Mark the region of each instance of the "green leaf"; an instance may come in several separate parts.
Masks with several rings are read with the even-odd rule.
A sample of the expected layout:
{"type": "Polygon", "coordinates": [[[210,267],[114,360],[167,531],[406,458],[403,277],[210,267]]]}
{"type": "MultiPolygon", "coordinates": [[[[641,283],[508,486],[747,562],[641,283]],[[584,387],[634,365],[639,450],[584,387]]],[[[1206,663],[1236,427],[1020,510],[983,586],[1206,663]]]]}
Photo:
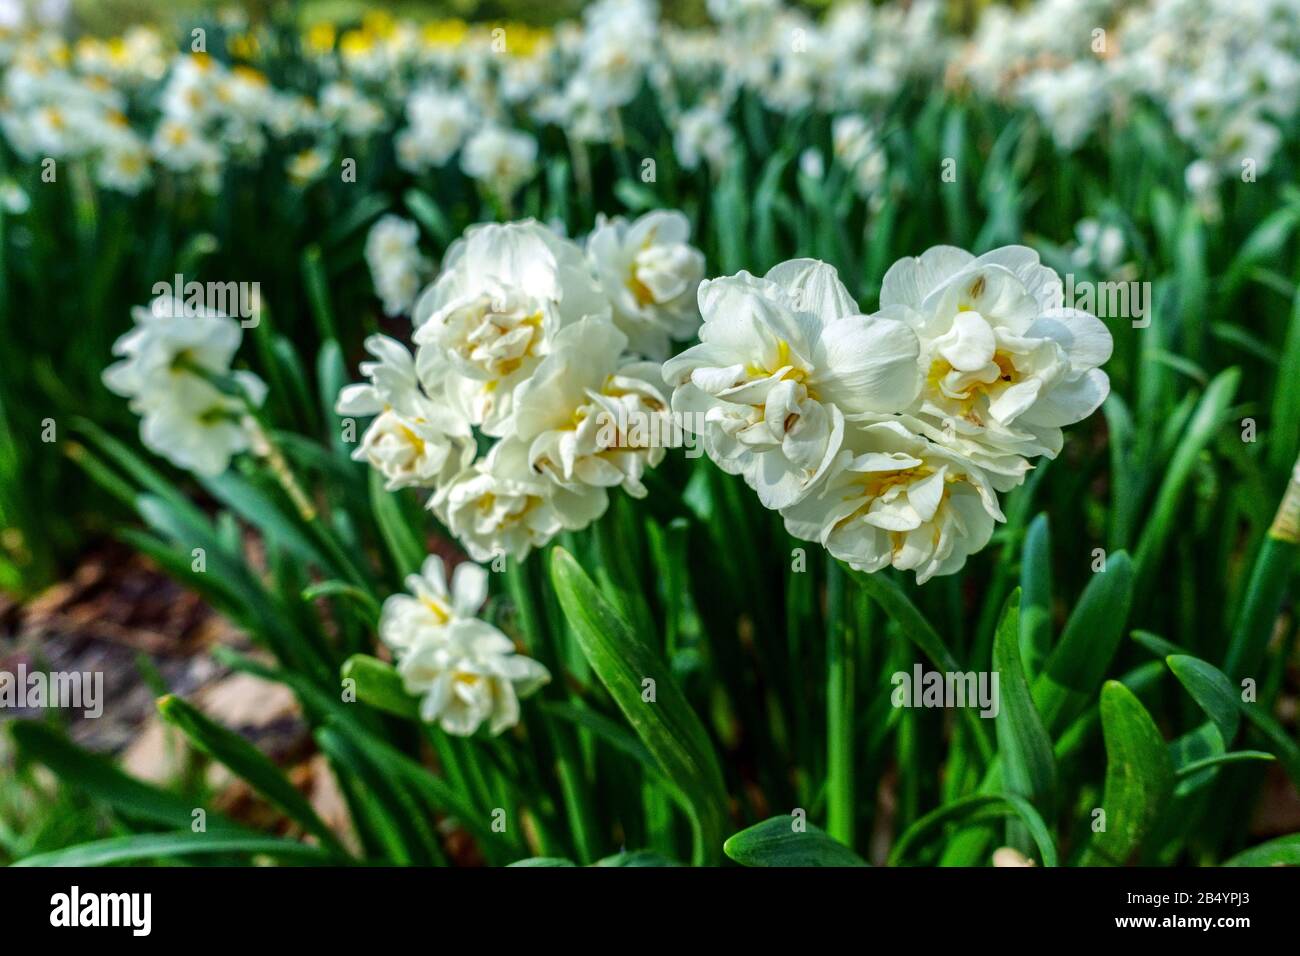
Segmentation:
{"type": "Polygon", "coordinates": [[[345,852],[335,835],[319,817],[305,798],[274,763],[240,735],[216,723],[179,697],[167,695],[158,700],[158,710],[165,720],[180,729],[197,748],[222,764],[248,783],[269,801],[321,840],[324,845],[341,854],[345,852]]]}
{"type": "Polygon", "coordinates": [[[665,774],[677,784],[692,802],[696,864],[716,862],[721,843],[726,801],[722,777],[713,748],[702,724],[674,682],[670,669],[646,640],[636,633],[567,551],[557,547],[551,551],[551,576],[561,607],[588,662],[665,774]],[[654,680],[655,699],[643,700],[643,680],[654,680]]]}
{"type": "Polygon", "coordinates": [[[321,248],[317,245],[311,245],[303,253],[301,263],[304,285],[306,289],[311,313],[319,338],[324,341],[337,339],[336,325],[329,292],[329,279],[321,248]]]}
{"type": "Polygon", "coordinates": [[[737,833],[725,841],[724,850],[727,856],[736,862],[748,867],[864,867],[869,865],[848,847],[833,839],[822,830],[804,821],[798,821],[804,829],[795,832],[796,819],[789,814],[771,818],[737,833]]]}
{"type": "Polygon", "coordinates": [[[337,863],[337,859],[317,848],[306,844],[280,838],[226,833],[185,831],[174,833],[141,834],[105,839],[25,858],[12,864],[21,867],[84,867],[136,862],[150,859],[210,854],[264,855],[318,865],[337,863]]]}
{"type": "Polygon", "coordinates": [[[1241,702],[1240,707],[1247,720],[1259,730],[1273,747],[1276,755],[1286,770],[1294,785],[1300,789],[1300,748],[1287,731],[1278,721],[1255,703],[1241,702]]]}
{"type": "Polygon", "coordinates": [[[1000,707],[995,719],[998,750],[1002,763],[1002,778],[1007,791],[1024,797],[1043,812],[1050,812],[1055,786],[1056,772],[1051,740],[1035,707],[1020,659],[1019,641],[1020,633],[1019,610],[1020,590],[1016,589],[1008,599],[995,633],[993,652],[993,668],[998,674],[1000,707]]]}
{"type": "Polygon", "coordinates": [[[1038,849],[1043,865],[1047,867],[1058,866],[1058,856],[1050,832],[1041,816],[1027,800],[1014,794],[1003,793],[999,794],[972,794],[942,806],[920,818],[899,837],[890,853],[889,865],[901,865],[911,848],[931,832],[949,823],[960,823],[968,826],[985,823],[989,820],[1015,816],[1023,823],[1038,849]]]}
{"type": "Polygon", "coordinates": [[[1234,681],[1255,674],[1264,656],[1293,573],[1298,548],[1296,543],[1270,529],[1261,543],[1233,629],[1222,670],[1234,681]]]}
{"type": "Polygon", "coordinates": [[[1164,659],[1172,655],[1185,654],[1186,650],[1176,644],[1148,631],[1142,630],[1134,630],[1131,635],[1133,640],[1155,656],[1164,659]]]}
{"type": "Polygon", "coordinates": [[[530,857],[507,864],[508,867],[576,867],[576,863],[569,859],[556,857],[530,857]]]}
{"type": "Polygon", "coordinates": [[[1300,421],[1300,289],[1292,299],[1291,314],[1272,393],[1271,420],[1273,426],[1266,449],[1270,466],[1276,474],[1285,474],[1300,452],[1300,439],[1295,428],[1288,428],[1285,423],[1300,421]]]}
{"type": "MultiPolygon", "coordinates": [[[[12,723],[10,730],[18,746],[25,755],[45,765],[67,784],[108,805],[130,819],[149,824],[188,829],[193,824],[195,806],[193,802],[129,776],[106,759],[79,748],[51,726],[31,721],[21,721],[12,723]]],[[[212,811],[207,811],[208,832],[247,832],[227,819],[212,811]]]]}
{"type": "Polygon", "coordinates": [[[1293,833],[1266,842],[1245,850],[1226,861],[1223,865],[1233,867],[1262,867],[1282,865],[1291,866],[1300,866],[1300,833],[1293,833]]]}
{"type": "Polygon", "coordinates": [[[455,817],[464,828],[488,844],[504,840],[513,843],[518,835],[508,831],[504,834],[493,833],[487,812],[478,810],[465,796],[459,793],[421,764],[374,735],[360,730],[350,722],[335,718],[317,733],[318,739],[326,741],[342,738],[358,750],[389,780],[399,780],[424,798],[437,809],[455,817]]]}
{"type": "Polygon", "coordinates": [[[652,867],[656,868],[677,867],[682,864],[663,855],[650,850],[638,850],[618,853],[600,859],[591,865],[595,867],[652,867]]]}
{"type": "Polygon", "coordinates": [[[385,712],[411,720],[419,720],[419,701],[406,691],[400,676],[393,666],[372,656],[359,654],[348,658],[343,665],[341,672],[343,679],[355,681],[358,700],[385,712]]]}
{"type": "Polygon", "coordinates": [[[1192,697],[1211,719],[1220,732],[1224,746],[1230,745],[1235,738],[1240,722],[1239,696],[1226,676],[1217,668],[1201,659],[1183,654],[1171,654],[1166,659],[1168,666],[1192,697]]]}
{"type": "Polygon", "coordinates": [[[1022,553],[1020,581],[1022,595],[1020,609],[1020,655],[1027,678],[1032,678],[1038,674],[1050,652],[1052,635],[1052,575],[1049,520],[1045,512],[1034,517],[1027,530],[1022,553]]]}
{"type": "MultiPolygon", "coordinates": [[[[961,672],[965,670],[931,624],[898,585],[880,573],[870,574],[852,569],[844,565],[845,572],[851,576],[900,628],[905,636],[921,649],[939,669],[949,672],[961,672]]],[[[961,713],[984,759],[991,759],[994,751],[987,729],[973,708],[961,708],[961,713]]]]}
{"type": "Polygon", "coordinates": [[[369,485],[371,506],[382,537],[400,574],[405,575],[418,572],[425,555],[425,550],[414,532],[406,522],[395,494],[385,489],[383,476],[376,469],[369,469],[369,485]]]}
{"type": "Polygon", "coordinates": [[[1229,415],[1241,377],[1240,369],[1233,367],[1218,374],[1206,388],[1181,439],[1164,471],[1164,477],[1151,510],[1151,516],[1141,536],[1135,559],[1136,591],[1147,594],[1146,584],[1174,527],[1183,495],[1200,455],[1219,431],[1229,415]]]}
{"type": "Polygon", "coordinates": [[[1102,687],[1100,709],[1107,764],[1102,804],[1105,815],[1105,831],[1095,833],[1081,861],[1083,865],[1124,865],[1137,853],[1160,813],[1167,809],[1167,801],[1173,788],[1174,774],[1169,749],[1149,713],[1133,693],[1117,681],[1109,681],[1102,687]]]}
{"type": "Polygon", "coordinates": [[[264,491],[232,470],[228,470],[219,476],[201,478],[204,488],[223,504],[260,531],[267,540],[284,547],[297,558],[337,574],[339,570],[323,555],[311,540],[309,531],[304,530],[301,518],[284,510],[264,491]]]}
{"type": "Polygon", "coordinates": [[[412,215],[435,241],[444,248],[456,238],[456,232],[437,203],[429,194],[411,187],[403,195],[403,201],[412,215]]]}
{"type": "Polygon", "coordinates": [[[366,226],[369,222],[388,210],[391,204],[389,199],[381,193],[371,193],[361,198],[338,217],[323,238],[323,246],[332,247],[343,242],[366,226]]]}
{"type": "Polygon", "coordinates": [[[328,580],[307,587],[301,593],[302,600],[310,602],[322,597],[342,597],[354,602],[364,612],[366,619],[372,628],[376,626],[381,615],[381,608],[373,596],[358,587],[339,580],[328,580]]]}
{"type": "Polygon", "coordinates": [[[1283,207],[1263,219],[1238,247],[1237,252],[1225,274],[1223,294],[1226,298],[1232,296],[1246,280],[1250,272],[1264,260],[1278,257],[1300,219],[1294,207],[1283,207]]]}
{"type": "Polygon", "coordinates": [[[1132,599],[1134,581],[1133,566],[1126,552],[1120,551],[1109,556],[1104,570],[1093,575],[1065,626],[1060,640],[1034,684],[1034,700],[1050,735],[1056,735],[1091,700],[1113,658],[1123,633],[1132,599]]]}
{"type": "MultiPolygon", "coordinates": [[[[428,807],[418,800],[416,790],[387,769],[377,756],[377,749],[368,738],[341,732],[348,722],[337,720],[315,732],[317,744],[330,761],[345,792],[355,793],[371,833],[377,839],[389,861],[398,865],[429,865],[445,862],[445,857],[428,807]]],[[[490,858],[492,847],[484,847],[490,858]]]]}
{"type": "Polygon", "coordinates": [[[1184,777],[1211,767],[1216,767],[1223,764],[1247,761],[1273,761],[1277,758],[1272,754],[1267,752],[1254,750],[1242,750],[1216,754],[1184,764],[1177,769],[1177,776],[1184,777]]]}

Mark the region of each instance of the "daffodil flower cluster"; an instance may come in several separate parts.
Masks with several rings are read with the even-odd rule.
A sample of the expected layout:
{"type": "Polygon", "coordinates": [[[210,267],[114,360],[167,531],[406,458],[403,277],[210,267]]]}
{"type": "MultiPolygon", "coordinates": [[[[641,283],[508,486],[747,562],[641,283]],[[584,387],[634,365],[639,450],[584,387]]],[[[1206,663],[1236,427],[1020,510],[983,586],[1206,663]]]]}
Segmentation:
{"type": "Polygon", "coordinates": [[[1002,515],[997,495],[1021,484],[1035,456],[1055,457],[1063,445],[1062,428],[1095,412],[1108,393],[1110,383],[1100,367],[1110,356],[1112,339],[1104,324],[1090,314],[1062,307],[1060,278],[1027,247],[1005,247],[979,257],[942,245],[894,264],[884,277],[879,311],[864,315],[830,265],[809,259],[782,263],[760,278],[744,272],[702,283],[700,342],[664,363],[663,378],[673,388],[672,407],[722,470],[742,476],[766,507],[780,512],[791,535],[822,544],[832,555],[863,571],[892,567],[915,572],[918,582],[960,570],[969,555],[985,547],[1002,515]]]}
{"type": "Polygon", "coordinates": [[[533,221],[473,226],[447,250],[439,276],[421,293],[413,308],[415,354],[394,339],[373,335],[365,345],[376,360],[360,367],[368,382],[344,388],[336,408],[344,416],[373,416],[353,456],[382,472],[388,488],[417,487],[429,490],[428,506],[475,560],[486,561],[504,554],[519,560],[563,530],[579,530],[603,514],[613,487],[641,498],[645,472],[661,461],[674,433],[659,364],[673,341],[692,337],[699,321],[694,298],[704,270],[703,254],[689,245],[689,222],[678,212],[652,212],[637,220],[601,219],[583,247],[533,221]]]}
{"type": "Polygon", "coordinates": [[[550,674],[542,664],[518,652],[508,637],[493,625],[477,616],[488,595],[487,571],[469,561],[457,565],[448,583],[445,565],[437,554],[427,556],[419,573],[407,576],[408,593],[389,596],[382,607],[378,634],[397,658],[397,668],[407,692],[419,698],[420,718],[456,736],[472,736],[485,722],[495,736],[519,722],[519,701],[550,681],[550,674]]]}
{"type": "Polygon", "coordinates": [[[181,468],[210,477],[226,470],[232,455],[253,449],[254,435],[246,423],[247,403],[262,404],[267,386],[255,374],[242,370],[232,371],[231,364],[242,338],[242,327],[230,317],[169,297],[158,297],[149,305],[132,309],[133,328],[117,340],[112,351],[122,358],[104,371],[103,382],[114,393],[130,399],[129,408],[141,417],[140,436],[145,447],[181,468]],[[232,394],[214,382],[223,379],[232,383],[240,394],[232,394]]]}

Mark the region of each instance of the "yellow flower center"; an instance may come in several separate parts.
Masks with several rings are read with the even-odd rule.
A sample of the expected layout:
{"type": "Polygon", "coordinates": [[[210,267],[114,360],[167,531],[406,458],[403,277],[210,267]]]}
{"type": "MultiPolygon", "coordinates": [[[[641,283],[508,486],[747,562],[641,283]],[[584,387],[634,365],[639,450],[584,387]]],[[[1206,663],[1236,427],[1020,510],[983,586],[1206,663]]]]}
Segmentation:
{"type": "Polygon", "coordinates": [[[450,619],[450,615],[446,607],[436,600],[432,598],[423,598],[421,602],[433,615],[439,624],[446,624],[450,619]]]}

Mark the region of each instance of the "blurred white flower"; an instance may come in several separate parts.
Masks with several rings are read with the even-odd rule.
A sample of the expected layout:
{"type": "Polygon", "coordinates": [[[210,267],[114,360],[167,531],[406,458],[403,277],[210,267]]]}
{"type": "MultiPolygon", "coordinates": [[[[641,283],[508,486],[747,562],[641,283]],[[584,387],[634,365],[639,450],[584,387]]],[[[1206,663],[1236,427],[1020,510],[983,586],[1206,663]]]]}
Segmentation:
{"type": "Polygon", "coordinates": [[[1079,147],[1105,111],[1107,104],[1104,67],[1084,61],[1073,63],[1062,69],[1042,70],[1031,73],[1020,81],[1018,92],[1035,110],[1049,129],[1057,145],[1063,150],[1073,150],[1079,147]]]}
{"type": "Polygon", "coordinates": [[[325,173],[331,158],[330,150],[320,147],[314,147],[299,152],[290,157],[285,164],[286,172],[291,182],[300,187],[304,187],[318,180],[325,173]]]}
{"type": "Polygon", "coordinates": [[[717,102],[708,100],[680,114],[676,120],[674,134],[674,151],[682,167],[687,170],[696,170],[703,160],[714,171],[721,169],[728,160],[734,144],[735,134],[726,116],[726,110],[717,102]]]}
{"type": "Polygon", "coordinates": [[[462,562],[455,567],[449,586],[443,559],[436,555],[428,555],[423,563],[419,574],[409,574],[404,581],[408,594],[393,594],[384,601],[378,628],[379,635],[385,644],[400,654],[427,640],[443,637],[446,629],[453,621],[473,619],[486,601],[488,590],[487,572],[480,566],[471,562],[462,562]]]}
{"type": "Polygon", "coordinates": [[[320,93],[320,114],[329,122],[336,125],[346,135],[358,138],[367,137],[382,127],[386,121],[384,110],[380,104],[364,95],[352,84],[345,82],[334,82],[326,85],[320,93]]]}
{"type": "Polygon", "coordinates": [[[887,157],[872,128],[864,117],[856,114],[848,114],[836,118],[832,126],[833,153],[836,159],[851,174],[856,192],[864,198],[875,197],[883,186],[887,168],[887,157]]]}
{"type": "Polygon", "coordinates": [[[465,174],[482,183],[504,203],[509,203],[520,187],[533,178],[537,170],[538,141],[530,134],[490,124],[472,135],[462,151],[461,168],[465,174]]]}
{"type": "Polygon", "coordinates": [[[459,736],[471,736],[486,721],[491,734],[498,735],[519,721],[519,699],[530,695],[550,680],[549,671],[537,661],[516,652],[513,644],[501,631],[484,621],[472,618],[452,620],[438,639],[421,641],[405,653],[397,666],[405,688],[411,694],[421,696],[420,713],[424,721],[437,724],[447,733],[459,736]]]}
{"type": "Polygon", "coordinates": [[[1123,232],[1118,226],[1111,224],[1104,225],[1092,218],[1083,218],[1075,225],[1077,244],[1072,254],[1072,261],[1085,268],[1094,268],[1104,275],[1109,275],[1121,264],[1125,250],[1125,240],[1123,232]]]}
{"type": "Polygon", "coordinates": [[[419,229],[414,222],[388,213],[379,219],[371,228],[367,236],[364,253],[376,292],[382,301],[384,312],[391,317],[409,312],[431,267],[431,263],[418,251],[419,229]]]}
{"type": "Polygon", "coordinates": [[[0,207],[6,213],[12,215],[21,215],[27,212],[31,205],[30,198],[24,190],[13,179],[5,179],[0,182],[0,207]]]}
{"type": "Polygon", "coordinates": [[[690,244],[690,222],[682,213],[671,211],[652,211],[631,222],[619,217],[608,219],[601,216],[587,242],[587,255],[611,305],[614,321],[628,337],[631,349],[650,358],[665,359],[670,351],[670,340],[684,340],[693,337],[700,322],[696,294],[704,273],[704,254],[690,244]]]}
{"type": "Polygon", "coordinates": [[[591,94],[593,108],[599,113],[626,107],[640,89],[649,55],[655,48],[658,31],[657,12],[654,5],[646,0],[600,0],[584,11],[585,24],[578,70],[591,94]]]}
{"type": "Polygon", "coordinates": [[[136,195],[150,183],[152,178],[148,145],[128,128],[115,126],[110,134],[103,138],[100,155],[95,167],[95,178],[97,183],[104,188],[130,195],[136,195]]]}
{"type": "Polygon", "coordinates": [[[825,176],[825,160],[821,151],[815,147],[808,147],[801,152],[799,158],[799,170],[805,176],[815,181],[819,181],[825,176]]]}
{"type": "Polygon", "coordinates": [[[264,401],[266,386],[256,375],[245,371],[231,372],[230,365],[242,337],[240,324],[221,314],[203,311],[196,315],[180,301],[170,302],[160,298],[147,307],[136,307],[131,311],[135,326],[114,343],[113,354],[123,357],[103,372],[103,381],[112,392],[130,399],[129,408],[142,417],[140,432],[144,446],[177,466],[202,475],[218,475],[227,468],[231,457],[254,447],[244,419],[247,410],[243,400],[218,388],[207,376],[231,379],[255,406],[264,401]]]}
{"type": "Polygon", "coordinates": [[[395,144],[399,164],[409,171],[419,173],[431,168],[444,166],[455,152],[460,149],[476,120],[476,112],[467,98],[438,86],[424,85],[412,92],[406,102],[407,127],[398,134],[395,144]]]}

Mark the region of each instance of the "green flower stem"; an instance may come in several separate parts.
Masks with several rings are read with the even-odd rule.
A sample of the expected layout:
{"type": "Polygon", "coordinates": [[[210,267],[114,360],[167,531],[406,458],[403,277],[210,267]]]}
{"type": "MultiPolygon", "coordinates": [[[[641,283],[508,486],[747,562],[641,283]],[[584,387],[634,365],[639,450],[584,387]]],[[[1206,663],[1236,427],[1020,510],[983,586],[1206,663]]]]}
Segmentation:
{"type": "Polygon", "coordinates": [[[252,438],[253,452],[267,464],[277,482],[286,493],[303,521],[309,524],[316,523],[318,516],[318,512],[314,504],[301,486],[279,447],[272,441],[269,435],[255,415],[250,413],[243,416],[242,423],[252,438]]]}
{"type": "Polygon", "coordinates": [[[854,688],[854,640],[852,624],[846,611],[845,576],[837,561],[832,558],[827,563],[827,682],[826,687],[828,732],[827,739],[827,831],[831,837],[848,846],[852,846],[854,838],[854,752],[853,748],[854,688]]]}

